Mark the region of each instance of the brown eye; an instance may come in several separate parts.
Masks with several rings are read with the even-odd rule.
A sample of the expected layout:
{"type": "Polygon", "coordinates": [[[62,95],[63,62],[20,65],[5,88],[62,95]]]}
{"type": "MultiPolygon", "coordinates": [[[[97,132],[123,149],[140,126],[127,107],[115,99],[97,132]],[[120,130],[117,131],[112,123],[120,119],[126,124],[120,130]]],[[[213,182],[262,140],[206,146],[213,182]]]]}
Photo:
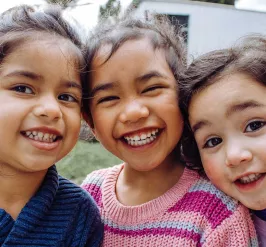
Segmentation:
{"type": "Polygon", "coordinates": [[[11,90],[21,93],[29,94],[33,94],[33,91],[30,87],[22,85],[18,85],[18,86],[13,87],[11,90]]]}
{"type": "Polygon", "coordinates": [[[222,139],[217,137],[213,138],[212,138],[207,141],[204,145],[204,148],[210,148],[214,147],[218,145],[222,142],[222,139]]]}
{"type": "Polygon", "coordinates": [[[255,121],[254,121],[248,124],[245,130],[245,132],[253,132],[258,130],[264,126],[265,124],[265,122],[261,121],[257,121],[259,120],[255,121]]]}

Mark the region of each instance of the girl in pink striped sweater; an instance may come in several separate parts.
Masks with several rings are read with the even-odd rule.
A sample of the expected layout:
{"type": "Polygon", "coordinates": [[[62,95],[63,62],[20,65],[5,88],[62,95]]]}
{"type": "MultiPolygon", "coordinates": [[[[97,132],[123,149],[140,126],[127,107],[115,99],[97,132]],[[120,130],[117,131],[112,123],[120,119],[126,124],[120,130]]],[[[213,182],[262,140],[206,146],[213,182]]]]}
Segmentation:
{"type": "Polygon", "coordinates": [[[183,118],[178,103],[178,82],[182,76],[185,68],[185,54],[181,37],[177,34],[172,26],[165,20],[149,22],[128,18],[115,24],[96,28],[95,33],[88,43],[87,62],[89,97],[84,97],[83,105],[84,109],[84,117],[91,127],[96,137],[106,149],[124,161],[123,164],[94,172],[88,176],[82,185],[95,199],[100,209],[105,228],[105,234],[103,246],[110,247],[129,246],[127,247],[214,246],[228,246],[232,247],[257,246],[257,241],[255,231],[247,209],[212,185],[208,180],[202,177],[195,171],[186,169],[180,158],[180,142],[183,132],[183,118]]]}
{"type": "Polygon", "coordinates": [[[266,247],[266,119],[266,45],[266,36],[249,36],[242,40],[230,49],[217,50],[198,58],[190,65],[181,90],[184,98],[182,101],[186,119],[190,123],[192,132],[188,132],[186,141],[183,146],[183,150],[187,158],[190,158],[190,163],[194,169],[205,169],[206,174],[216,186],[229,195],[238,200],[253,211],[253,216],[260,242],[260,246],[266,247]],[[194,152],[191,147],[195,147],[194,152]]]}

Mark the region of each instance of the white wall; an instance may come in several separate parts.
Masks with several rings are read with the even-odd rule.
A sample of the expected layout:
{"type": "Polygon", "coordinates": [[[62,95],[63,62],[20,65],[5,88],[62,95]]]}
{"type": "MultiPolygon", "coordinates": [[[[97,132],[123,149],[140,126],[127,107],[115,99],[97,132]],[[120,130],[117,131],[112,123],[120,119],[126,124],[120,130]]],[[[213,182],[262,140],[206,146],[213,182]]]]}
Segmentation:
{"type": "Polygon", "coordinates": [[[262,33],[266,34],[266,13],[241,10],[236,9],[232,6],[227,6],[215,4],[211,4],[185,1],[176,1],[170,0],[172,1],[155,1],[146,1],[141,3],[137,11],[137,15],[144,16],[145,10],[158,13],[165,14],[189,15],[188,34],[188,53],[196,56],[214,49],[220,48],[224,48],[235,42],[239,37],[252,33],[262,33]]]}

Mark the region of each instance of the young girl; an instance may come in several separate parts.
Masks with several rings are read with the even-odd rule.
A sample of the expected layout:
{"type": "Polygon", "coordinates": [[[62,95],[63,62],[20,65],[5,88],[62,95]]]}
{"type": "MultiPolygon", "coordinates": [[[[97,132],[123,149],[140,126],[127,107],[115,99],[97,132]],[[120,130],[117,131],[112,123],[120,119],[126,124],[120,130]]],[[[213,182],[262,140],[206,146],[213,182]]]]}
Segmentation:
{"type": "Polygon", "coordinates": [[[60,10],[53,8],[46,10],[37,10],[28,6],[21,6],[9,10],[0,16],[0,65],[0,133],[1,137],[0,154],[0,241],[1,247],[14,246],[73,246],[99,246],[102,238],[102,228],[97,206],[85,191],[58,175],[54,163],[66,155],[74,146],[78,137],[80,126],[80,121],[82,86],[80,67],[84,64],[79,40],[74,31],[62,18],[60,10]]]}
{"type": "Polygon", "coordinates": [[[184,141],[183,150],[186,158],[190,160],[191,168],[202,169],[202,164],[208,177],[218,188],[239,201],[249,208],[254,210],[254,219],[261,246],[266,246],[266,157],[265,153],[266,143],[266,64],[266,37],[253,36],[247,38],[241,43],[230,49],[214,51],[195,60],[190,66],[187,72],[187,77],[182,86],[183,107],[195,138],[191,135],[184,141]]]}
{"type": "Polygon", "coordinates": [[[94,172],[87,177],[82,186],[91,193],[98,204],[105,227],[105,234],[103,246],[129,246],[148,247],[165,246],[257,246],[255,232],[247,210],[235,201],[217,189],[209,182],[193,171],[186,169],[180,159],[179,143],[183,132],[183,119],[178,104],[178,90],[177,83],[182,75],[185,67],[185,56],[181,39],[167,22],[162,20],[154,23],[150,23],[140,20],[134,20],[129,17],[125,20],[105,27],[101,26],[95,31],[95,35],[89,40],[87,53],[89,98],[84,100],[84,116],[94,132],[97,139],[111,152],[122,160],[124,164],[94,172]]]}

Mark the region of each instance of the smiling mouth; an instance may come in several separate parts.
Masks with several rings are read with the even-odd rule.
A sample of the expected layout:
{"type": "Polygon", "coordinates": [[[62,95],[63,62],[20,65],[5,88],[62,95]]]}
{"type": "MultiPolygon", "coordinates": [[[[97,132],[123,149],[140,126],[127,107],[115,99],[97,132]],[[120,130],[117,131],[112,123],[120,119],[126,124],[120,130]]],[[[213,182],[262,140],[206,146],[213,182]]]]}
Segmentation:
{"type": "Polygon", "coordinates": [[[255,174],[251,174],[247,176],[242,177],[236,180],[236,182],[240,183],[241,184],[248,184],[254,182],[258,180],[263,176],[266,174],[264,173],[253,173],[255,174]]]}
{"type": "Polygon", "coordinates": [[[47,133],[39,131],[21,131],[21,134],[26,137],[36,141],[50,143],[52,143],[62,139],[62,136],[54,135],[56,134],[47,133]]]}
{"type": "Polygon", "coordinates": [[[155,141],[158,136],[160,135],[161,131],[158,129],[155,129],[148,131],[144,133],[135,134],[131,135],[125,136],[122,137],[123,141],[129,145],[132,146],[136,147],[137,146],[142,146],[148,144],[149,144],[155,141]]]}

